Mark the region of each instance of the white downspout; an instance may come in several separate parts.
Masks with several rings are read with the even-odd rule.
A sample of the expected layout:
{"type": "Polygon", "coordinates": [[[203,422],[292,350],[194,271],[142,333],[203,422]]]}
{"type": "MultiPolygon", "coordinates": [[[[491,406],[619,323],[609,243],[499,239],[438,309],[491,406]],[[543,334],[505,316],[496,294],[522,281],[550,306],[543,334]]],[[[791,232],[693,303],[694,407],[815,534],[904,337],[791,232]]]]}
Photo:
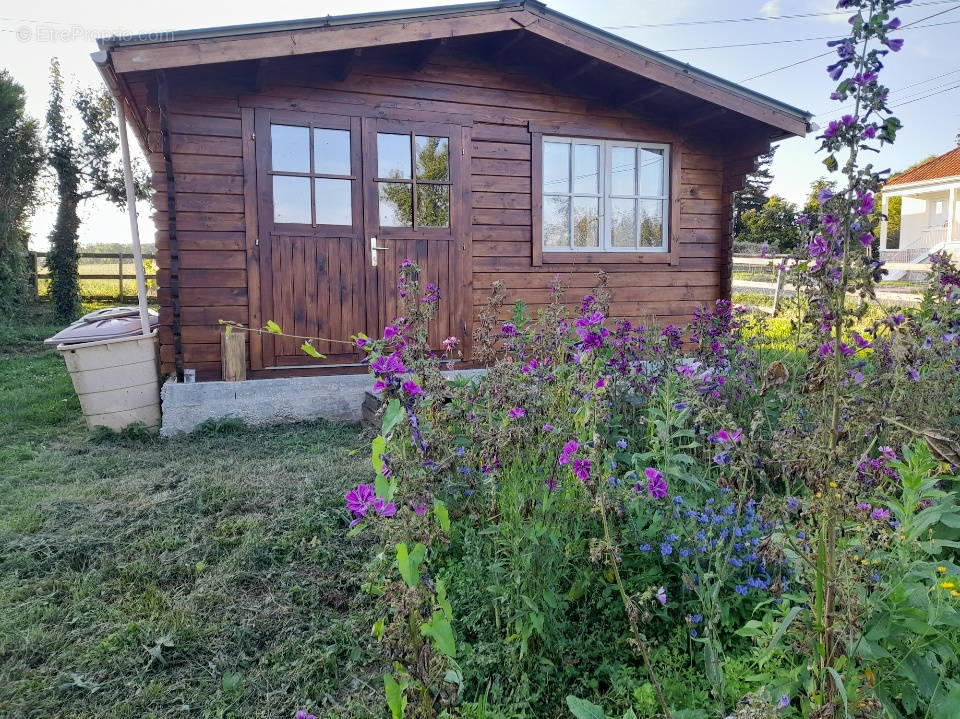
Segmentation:
{"type": "Polygon", "coordinates": [[[137,294],[143,335],[150,336],[151,330],[147,302],[145,279],[137,216],[135,191],[130,157],[125,114],[121,98],[114,96],[117,111],[119,132],[126,195],[136,276],[137,294]]]}
{"type": "Polygon", "coordinates": [[[889,198],[887,194],[883,193],[881,197],[881,212],[882,214],[880,232],[880,250],[887,250],[888,216],[888,206],[889,198]]]}

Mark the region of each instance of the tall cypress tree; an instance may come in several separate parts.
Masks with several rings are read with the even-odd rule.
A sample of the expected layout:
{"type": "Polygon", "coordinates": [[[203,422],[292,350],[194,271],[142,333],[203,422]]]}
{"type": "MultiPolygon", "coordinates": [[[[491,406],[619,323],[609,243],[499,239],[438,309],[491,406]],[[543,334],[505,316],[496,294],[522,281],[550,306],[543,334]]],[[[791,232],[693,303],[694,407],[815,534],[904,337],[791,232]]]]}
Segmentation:
{"type": "Polygon", "coordinates": [[[777,147],[773,146],[768,152],[758,156],[755,171],[746,177],[744,189],[734,193],[733,204],[733,230],[735,238],[740,236],[746,229],[743,223],[743,214],[749,210],[759,213],[770,198],[767,194],[773,178],[770,169],[777,147]]]}
{"type": "MultiPolygon", "coordinates": [[[[124,208],[126,201],[123,176],[118,154],[119,144],[117,124],[113,116],[114,102],[106,90],[79,90],[72,100],[81,121],[79,139],[75,137],[64,107],[64,85],[59,63],[56,58],[51,63],[51,94],[47,115],[49,160],[57,179],[58,207],[56,221],[50,237],[51,249],[48,259],[51,282],[51,292],[57,317],[62,320],[74,319],[80,312],[78,262],[79,206],[86,200],[101,197],[124,208]]],[[[138,199],[148,197],[149,185],[146,173],[138,167],[135,172],[135,191],[138,199]]]]}

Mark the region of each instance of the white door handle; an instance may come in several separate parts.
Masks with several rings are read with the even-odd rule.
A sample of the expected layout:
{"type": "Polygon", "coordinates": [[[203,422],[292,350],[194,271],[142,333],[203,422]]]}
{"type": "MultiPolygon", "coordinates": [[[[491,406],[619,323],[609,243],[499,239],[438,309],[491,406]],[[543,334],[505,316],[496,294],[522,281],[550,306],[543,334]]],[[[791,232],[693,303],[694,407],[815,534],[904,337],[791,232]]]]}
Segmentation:
{"type": "Polygon", "coordinates": [[[378,258],[377,251],[385,251],[390,248],[377,246],[377,237],[370,237],[371,261],[371,267],[378,267],[378,258]]]}

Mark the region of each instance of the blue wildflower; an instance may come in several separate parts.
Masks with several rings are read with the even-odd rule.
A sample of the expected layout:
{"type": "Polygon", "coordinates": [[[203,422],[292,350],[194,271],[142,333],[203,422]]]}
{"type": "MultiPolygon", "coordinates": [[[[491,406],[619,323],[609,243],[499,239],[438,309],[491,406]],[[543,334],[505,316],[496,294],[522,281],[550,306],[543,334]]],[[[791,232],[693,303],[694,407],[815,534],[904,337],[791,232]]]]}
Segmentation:
{"type": "Polygon", "coordinates": [[[663,542],[660,547],[660,552],[662,556],[666,556],[672,554],[673,548],[669,543],[663,542]]]}

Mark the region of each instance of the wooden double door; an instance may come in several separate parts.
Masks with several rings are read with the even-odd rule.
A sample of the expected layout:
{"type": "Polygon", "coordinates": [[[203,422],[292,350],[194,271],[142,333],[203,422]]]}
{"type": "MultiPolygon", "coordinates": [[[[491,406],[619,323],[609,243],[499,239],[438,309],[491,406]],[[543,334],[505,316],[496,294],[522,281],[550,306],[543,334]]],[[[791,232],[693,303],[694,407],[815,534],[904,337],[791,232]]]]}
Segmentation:
{"type": "Polygon", "coordinates": [[[255,141],[258,208],[258,259],[261,321],[274,320],[290,338],[264,334],[259,353],[253,348],[251,360],[255,368],[287,368],[320,365],[352,365],[364,359],[349,338],[359,332],[376,338],[398,315],[398,264],[408,258],[421,267],[421,284],[435,283],[441,294],[440,312],[429,333],[434,348],[450,335],[466,340],[472,330],[471,257],[469,238],[469,169],[464,149],[470,147],[469,128],[451,124],[259,109],[255,113],[255,141]],[[300,349],[305,338],[321,338],[312,343],[326,358],[314,360],[300,349]]]}

